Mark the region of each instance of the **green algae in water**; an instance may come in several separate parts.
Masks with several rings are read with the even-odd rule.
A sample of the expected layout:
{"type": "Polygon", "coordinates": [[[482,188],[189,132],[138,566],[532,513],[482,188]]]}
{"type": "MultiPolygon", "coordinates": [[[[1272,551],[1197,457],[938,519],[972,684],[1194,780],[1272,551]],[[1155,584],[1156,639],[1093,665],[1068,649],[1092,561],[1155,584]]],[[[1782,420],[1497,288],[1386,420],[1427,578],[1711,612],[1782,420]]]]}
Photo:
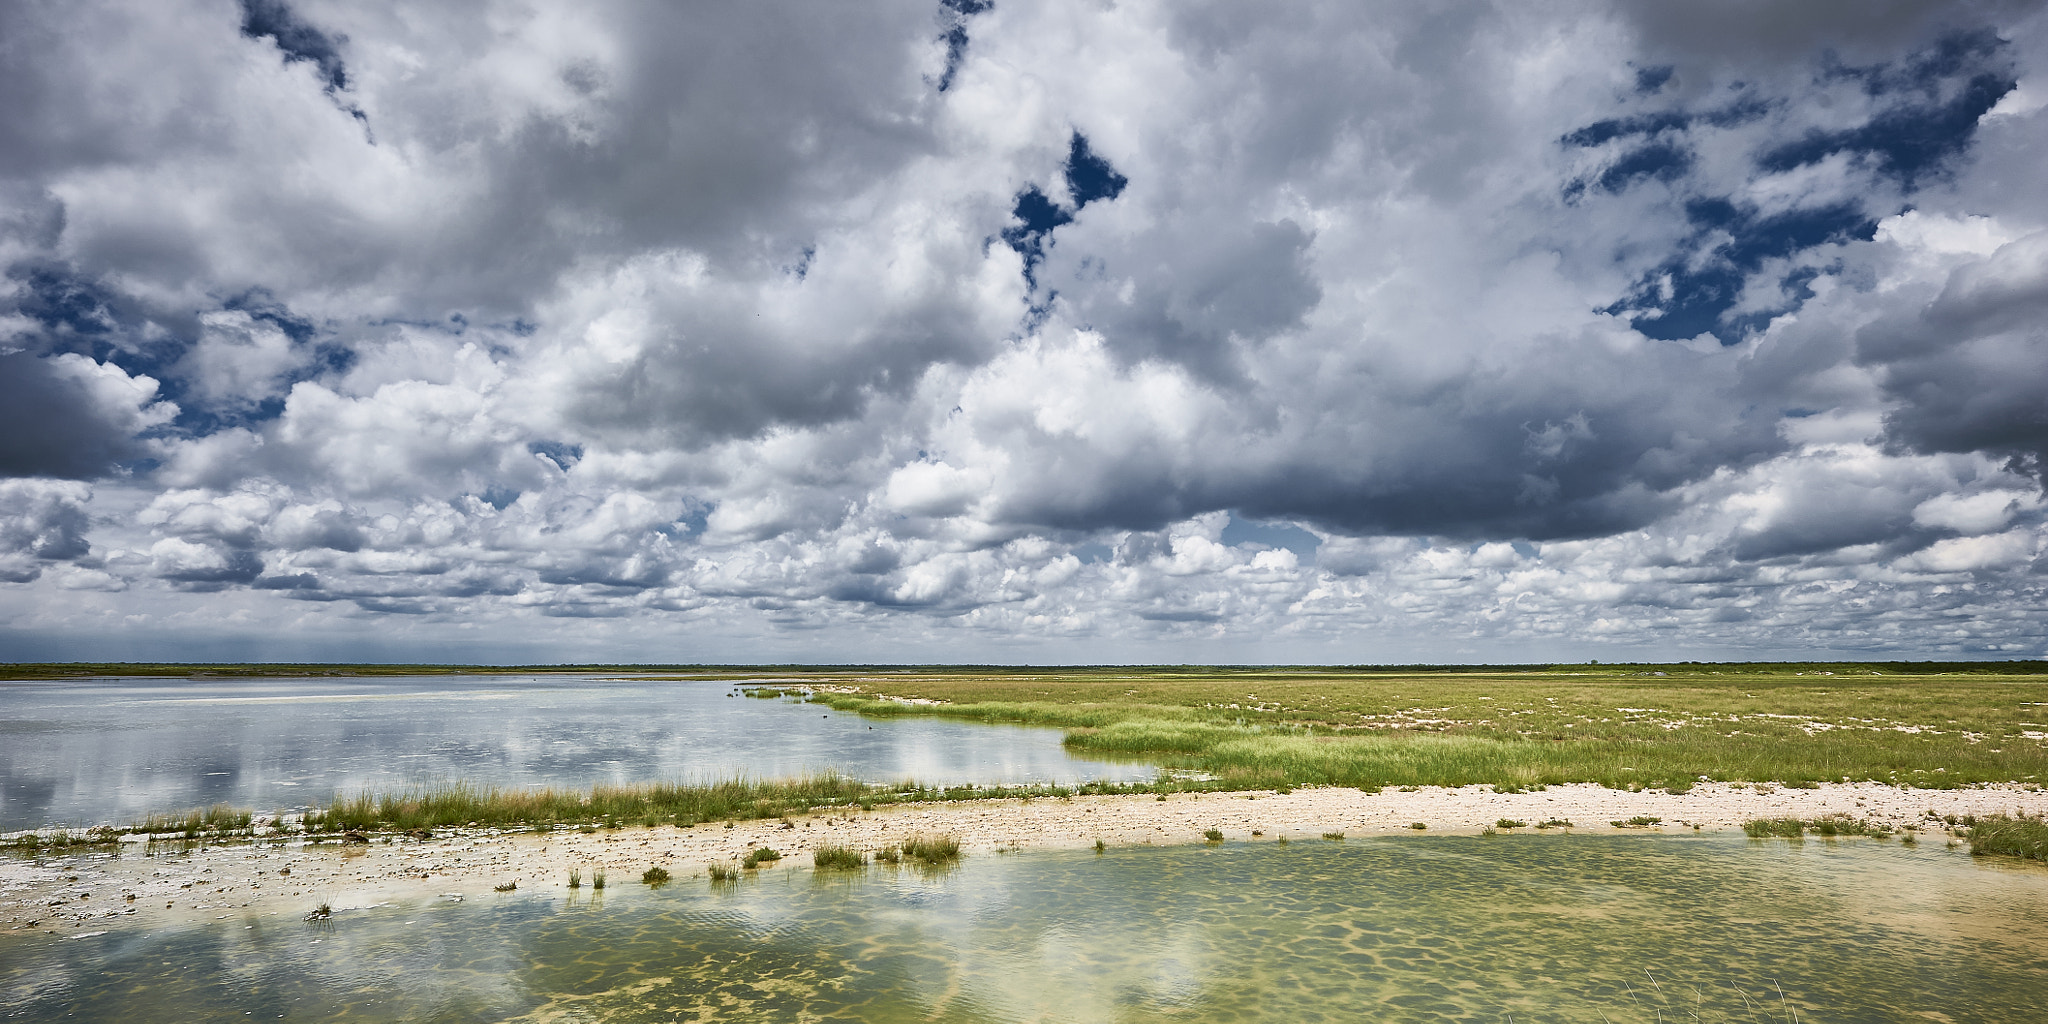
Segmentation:
{"type": "Polygon", "coordinates": [[[1379,839],[1352,843],[1119,849],[971,858],[943,874],[881,867],[851,873],[779,870],[729,886],[425,903],[339,913],[330,923],[232,919],[182,931],[0,941],[0,997],[16,1019],[534,1020],[1168,1021],[1333,1020],[1611,1021],[1788,1019],[1827,1021],[2025,1019],[2048,983],[2048,868],[1857,840],[1795,844],[1727,838],[1507,836],[1379,839]]]}

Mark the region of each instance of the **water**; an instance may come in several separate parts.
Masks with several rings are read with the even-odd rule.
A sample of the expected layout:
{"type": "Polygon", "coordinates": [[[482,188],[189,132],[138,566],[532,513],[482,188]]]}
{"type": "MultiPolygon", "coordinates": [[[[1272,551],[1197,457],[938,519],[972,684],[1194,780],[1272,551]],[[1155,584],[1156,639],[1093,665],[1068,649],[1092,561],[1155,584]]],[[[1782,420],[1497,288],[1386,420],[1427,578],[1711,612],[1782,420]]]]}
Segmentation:
{"type": "Polygon", "coordinates": [[[2048,869],[1865,840],[1794,843],[1716,837],[1506,836],[1391,839],[981,855],[941,874],[874,867],[853,876],[779,867],[730,886],[683,878],[658,891],[628,884],[599,895],[523,894],[378,907],[315,924],[276,917],[226,920],[167,932],[0,940],[0,999],[10,1019],[575,1021],[764,1020],[924,1021],[1435,1020],[1540,1022],[1765,1021],[2019,1020],[2036,1018],[2048,987],[2048,869]]]}
{"type": "Polygon", "coordinates": [[[1075,759],[1063,751],[1060,731],[929,719],[870,720],[791,701],[735,697],[733,683],[509,675],[317,679],[107,679],[0,683],[0,832],[53,825],[127,824],[152,813],[223,803],[263,811],[319,805],[338,793],[465,781],[511,787],[787,776],[832,769],[865,781],[981,784],[1146,779],[1150,766],[1075,759]]]}

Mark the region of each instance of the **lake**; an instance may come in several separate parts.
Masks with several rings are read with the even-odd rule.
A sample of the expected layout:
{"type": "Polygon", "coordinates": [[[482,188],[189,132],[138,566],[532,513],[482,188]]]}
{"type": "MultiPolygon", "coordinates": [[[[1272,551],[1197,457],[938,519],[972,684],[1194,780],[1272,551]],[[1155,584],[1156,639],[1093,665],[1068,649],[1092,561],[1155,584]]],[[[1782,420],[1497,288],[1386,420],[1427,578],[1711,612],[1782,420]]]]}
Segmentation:
{"type": "Polygon", "coordinates": [[[617,883],[606,893],[548,891],[401,903],[342,913],[325,922],[241,916],[160,931],[0,939],[0,996],[13,1020],[573,1021],[782,1020],[908,1021],[1443,1020],[1499,1022],[1806,1021],[2012,1021],[2037,1017],[2048,989],[2048,868],[1865,839],[1793,842],[1725,837],[1543,835],[1391,838],[976,855],[943,872],[876,867],[846,874],[777,866],[728,885],[681,877],[660,889],[617,883]]]}
{"type": "Polygon", "coordinates": [[[264,812],[322,804],[336,794],[464,781],[502,787],[556,786],[582,788],[604,783],[780,778],[829,769],[869,783],[1010,784],[1149,780],[1152,766],[1069,757],[1060,731],[918,718],[871,720],[793,701],[743,698],[734,682],[541,675],[208,679],[127,678],[0,682],[0,832],[56,825],[129,824],[151,813],[225,804],[264,812]]]}

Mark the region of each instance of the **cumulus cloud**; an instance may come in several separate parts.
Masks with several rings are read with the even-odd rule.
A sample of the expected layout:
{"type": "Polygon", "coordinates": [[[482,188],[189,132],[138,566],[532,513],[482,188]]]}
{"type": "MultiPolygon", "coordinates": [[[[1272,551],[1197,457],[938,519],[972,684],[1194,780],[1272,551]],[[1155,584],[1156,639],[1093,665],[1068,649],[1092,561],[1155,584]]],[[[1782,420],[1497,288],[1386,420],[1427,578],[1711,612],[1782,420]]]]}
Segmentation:
{"type": "Polygon", "coordinates": [[[853,8],[472,2],[424,9],[305,0],[99,1],[0,13],[0,372],[0,601],[25,637],[161,631],[200,646],[238,630],[282,646],[350,635],[434,657],[499,641],[578,658],[1534,660],[1602,653],[2044,653],[2044,473],[2048,473],[2048,187],[2041,175],[2048,19],[2038,2],[1383,4],[1257,8],[1225,3],[889,3],[853,8]]]}

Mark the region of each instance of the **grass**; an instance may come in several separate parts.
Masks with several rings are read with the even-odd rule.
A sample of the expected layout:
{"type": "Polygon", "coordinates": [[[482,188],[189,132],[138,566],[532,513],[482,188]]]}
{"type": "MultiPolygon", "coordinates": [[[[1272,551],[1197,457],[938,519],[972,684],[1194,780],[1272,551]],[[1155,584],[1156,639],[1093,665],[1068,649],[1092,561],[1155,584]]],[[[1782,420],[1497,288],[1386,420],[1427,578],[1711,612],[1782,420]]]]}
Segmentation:
{"type": "Polygon", "coordinates": [[[1495,823],[1497,828],[1502,829],[1512,829],[1526,827],[1528,823],[1525,821],[1516,820],[1505,818],[1501,818],[1495,823]]]}
{"type": "Polygon", "coordinates": [[[1662,824],[1662,817],[1643,815],[1637,815],[1628,819],[1610,821],[1610,826],[1617,828],[1632,828],[1656,826],[1662,824]]]}
{"type": "Polygon", "coordinates": [[[862,851],[845,846],[827,844],[817,847],[813,852],[813,860],[814,868],[820,870],[854,870],[864,867],[867,861],[866,855],[862,851]]]}
{"type": "Polygon", "coordinates": [[[1559,666],[1422,670],[1324,669],[1104,669],[869,672],[856,679],[863,693],[814,693],[814,702],[873,716],[927,715],[1061,727],[1077,754],[1140,758],[1214,777],[1212,788],[1247,789],[1312,784],[1378,787],[1493,785],[1504,793],[1577,782],[1682,793],[1706,779],[1805,787],[1843,779],[1933,788],[2048,779],[2048,742],[2038,739],[2048,683],[2039,663],[1559,666]],[[944,702],[911,704],[890,697],[944,702]]]}
{"type": "Polygon", "coordinates": [[[758,869],[762,863],[771,863],[782,859],[781,852],[766,846],[750,850],[742,862],[742,868],[750,870],[758,869]]]}
{"type": "Polygon", "coordinates": [[[715,883],[736,881],[739,876],[739,869],[730,862],[713,862],[707,865],[707,869],[710,880],[715,883]]]}
{"type": "Polygon", "coordinates": [[[1219,829],[1213,828],[1205,829],[1203,833],[1206,842],[1212,843],[1220,843],[1224,841],[1225,836],[1219,829]]]}
{"type": "MultiPolygon", "coordinates": [[[[2042,784],[2048,773],[2048,662],[1349,668],[966,668],[607,666],[606,670],[670,671],[723,681],[760,680],[753,688],[873,717],[931,716],[1062,728],[1068,749],[1084,756],[1140,760],[1178,771],[1154,782],[1056,787],[872,787],[831,775],[772,781],[738,779],[706,785],[655,784],[573,789],[505,790],[473,786],[349,795],[306,816],[307,833],[438,828],[694,824],[903,802],[1110,793],[1288,789],[1301,785],[1343,785],[1367,791],[1485,784],[1507,794],[1587,781],[1621,789],[1685,792],[1703,779],[1802,788],[1847,780],[1941,789],[1996,783],[2042,784]],[[827,684],[860,692],[812,690],[827,684]]],[[[360,675],[526,671],[503,668],[267,665],[0,665],[0,677],[59,678],[81,675],[360,675]]],[[[251,832],[248,812],[219,807],[135,825],[198,839],[251,832]]],[[[115,841],[122,829],[94,838],[64,831],[9,841],[19,848],[115,841]]],[[[562,666],[530,671],[590,671],[599,666],[562,666]]]]}
{"type": "Polygon", "coordinates": [[[642,883],[653,887],[659,887],[670,881],[670,873],[663,867],[657,865],[649,868],[642,874],[642,883]]]}
{"type": "Polygon", "coordinates": [[[900,844],[900,851],[904,857],[930,864],[938,864],[956,861],[961,857],[960,844],[956,836],[941,834],[932,836],[914,835],[907,838],[900,844]]]}
{"type": "Polygon", "coordinates": [[[1798,838],[1810,833],[1827,837],[1856,835],[1889,836],[1892,830],[1887,826],[1854,819],[1844,813],[1813,819],[1783,818],[1753,819],[1744,823],[1743,831],[1753,838],[1781,837],[1798,838]]]}
{"type": "Polygon", "coordinates": [[[2001,814],[1979,818],[1969,827],[1968,840],[1973,854],[2000,854],[2048,862],[2048,822],[2038,816],[2009,816],[2001,814]]]}
{"type": "Polygon", "coordinates": [[[580,870],[576,869],[571,869],[568,878],[567,887],[573,889],[580,889],[582,885],[582,874],[580,870]]]}
{"type": "Polygon", "coordinates": [[[593,871],[592,886],[593,890],[600,891],[606,887],[606,872],[602,869],[597,869],[593,871]]]}

